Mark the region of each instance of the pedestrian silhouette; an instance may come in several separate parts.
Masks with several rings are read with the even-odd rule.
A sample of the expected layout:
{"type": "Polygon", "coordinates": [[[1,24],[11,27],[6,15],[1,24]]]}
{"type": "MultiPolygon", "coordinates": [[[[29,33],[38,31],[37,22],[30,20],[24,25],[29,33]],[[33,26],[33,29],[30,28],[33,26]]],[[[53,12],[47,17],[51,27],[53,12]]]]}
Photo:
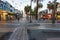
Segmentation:
{"type": "Polygon", "coordinates": [[[20,20],[19,16],[18,18],[18,22],[20,20]]]}

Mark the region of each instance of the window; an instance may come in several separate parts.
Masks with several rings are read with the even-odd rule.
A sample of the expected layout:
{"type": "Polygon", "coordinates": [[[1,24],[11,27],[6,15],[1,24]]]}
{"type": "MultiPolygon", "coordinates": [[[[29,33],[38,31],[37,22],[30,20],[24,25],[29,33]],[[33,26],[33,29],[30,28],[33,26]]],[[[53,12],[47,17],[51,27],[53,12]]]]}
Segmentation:
{"type": "Polygon", "coordinates": [[[3,6],[3,4],[0,5],[3,6]]]}
{"type": "Polygon", "coordinates": [[[9,11],[12,12],[12,10],[9,11]]]}
{"type": "Polygon", "coordinates": [[[12,7],[12,5],[9,6],[12,7]]]}

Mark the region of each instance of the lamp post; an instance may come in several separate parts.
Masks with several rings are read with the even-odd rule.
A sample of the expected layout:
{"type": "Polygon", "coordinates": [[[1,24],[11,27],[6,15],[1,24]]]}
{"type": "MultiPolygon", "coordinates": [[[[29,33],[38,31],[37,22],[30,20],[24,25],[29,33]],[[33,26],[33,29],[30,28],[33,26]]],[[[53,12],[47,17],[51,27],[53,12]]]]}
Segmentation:
{"type": "Polygon", "coordinates": [[[54,7],[53,12],[52,23],[54,24],[55,23],[55,19],[56,9],[56,1],[58,0],[54,0],[54,7]]]}
{"type": "Polygon", "coordinates": [[[32,12],[31,8],[32,4],[32,0],[31,0],[30,5],[30,24],[32,22],[31,17],[31,10],[32,12]]]}

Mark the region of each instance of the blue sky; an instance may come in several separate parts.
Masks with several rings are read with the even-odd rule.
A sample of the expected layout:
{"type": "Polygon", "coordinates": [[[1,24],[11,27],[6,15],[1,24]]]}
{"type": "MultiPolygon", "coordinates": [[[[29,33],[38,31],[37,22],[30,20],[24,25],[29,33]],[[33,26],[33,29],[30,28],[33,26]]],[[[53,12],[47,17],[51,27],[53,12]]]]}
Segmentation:
{"type": "MultiPolygon", "coordinates": [[[[30,0],[4,0],[7,1],[17,9],[19,10],[23,10],[26,5],[30,5],[30,0]]],[[[50,1],[55,1],[53,0],[45,0],[41,3],[43,4],[43,8],[40,9],[42,10],[47,9],[47,3],[50,1]]],[[[32,3],[32,7],[33,9],[36,4],[34,3],[32,3]]],[[[60,2],[60,0],[56,0],[59,2],[60,2]]]]}

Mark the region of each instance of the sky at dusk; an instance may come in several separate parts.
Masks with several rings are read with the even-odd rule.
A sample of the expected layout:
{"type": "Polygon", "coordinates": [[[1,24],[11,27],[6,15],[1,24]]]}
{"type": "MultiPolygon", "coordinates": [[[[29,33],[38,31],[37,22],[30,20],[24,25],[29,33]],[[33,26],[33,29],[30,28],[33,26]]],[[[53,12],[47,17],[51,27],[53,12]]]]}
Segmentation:
{"type": "MultiPolygon", "coordinates": [[[[4,0],[2,1],[7,1],[12,5],[14,5],[12,6],[19,10],[24,10],[24,8],[26,5],[30,5],[30,1],[32,0],[4,0]]],[[[43,4],[43,8],[39,9],[42,10],[47,9],[47,3],[50,1],[55,1],[53,0],[45,0],[41,3],[43,4]]],[[[33,9],[35,5],[36,5],[33,1],[32,6],[33,9]]],[[[60,2],[60,0],[56,0],[59,2],[60,2]]]]}

